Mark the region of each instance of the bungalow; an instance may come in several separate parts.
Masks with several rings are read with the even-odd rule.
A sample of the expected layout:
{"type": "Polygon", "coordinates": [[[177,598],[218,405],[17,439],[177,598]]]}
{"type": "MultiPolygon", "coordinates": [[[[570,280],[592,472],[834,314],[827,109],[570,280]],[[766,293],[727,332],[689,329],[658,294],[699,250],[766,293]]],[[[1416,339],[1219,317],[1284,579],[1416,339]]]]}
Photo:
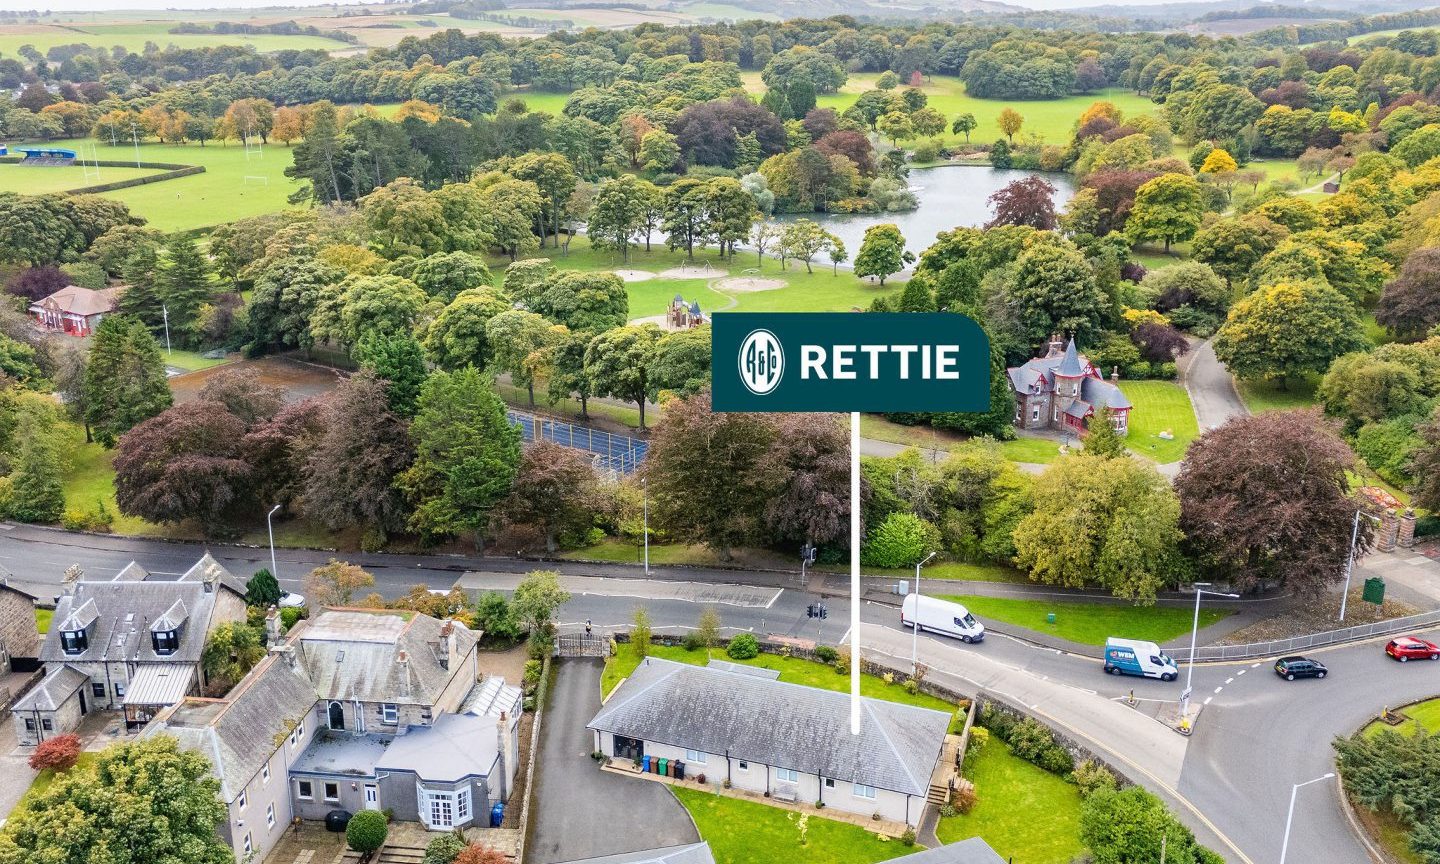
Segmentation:
{"type": "Polygon", "coordinates": [[[92,580],[79,576],[65,584],[39,655],[46,674],[43,681],[11,706],[20,744],[33,745],[47,738],[75,730],[83,716],[95,710],[123,710],[127,727],[141,727],[163,708],[204,690],[205,682],[200,660],[206,636],[221,624],[245,619],[244,590],[233,576],[207,554],[177,580],[158,580],[133,562],[109,580],[92,580]]]}
{"type": "Polygon", "coordinates": [[[30,305],[29,310],[38,325],[48,330],[79,336],[91,335],[104,317],[115,310],[121,288],[110,288],[97,290],[71,285],[65,287],[30,305]]]}
{"type": "Polygon", "coordinates": [[[826,807],[918,825],[926,805],[929,782],[944,745],[951,717],[942,712],[871,698],[862,698],[860,735],[849,733],[850,697],[846,694],[772,680],[759,670],[731,665],[700,667],[647,657],[614,693],[590,723],[597,751],[616,759],[640,759],[646,756],[684,762],[686,777],[702,773],[711,778],[728,780],[732,787],[790,801],[822,802],[826,807]]]}
{"type": "MultiPolygon", "coordinates": [[[[569,861],[562,864],[716,864],[708,842],[703,842],[569,861]]],[[[965,840],[939,846],[892,859],[892,864],[1007,864],[981,837],[972,837],[965,840]]]]}

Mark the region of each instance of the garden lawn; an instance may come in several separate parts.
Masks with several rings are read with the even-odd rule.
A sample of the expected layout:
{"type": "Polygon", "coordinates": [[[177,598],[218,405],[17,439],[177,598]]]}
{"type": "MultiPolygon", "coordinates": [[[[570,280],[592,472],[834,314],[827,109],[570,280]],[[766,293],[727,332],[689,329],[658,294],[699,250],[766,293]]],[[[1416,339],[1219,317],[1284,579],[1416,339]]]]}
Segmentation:
{"type": "MultiPolygon", "coordinates": [[[[59,166],[31,166],[14,163],[0,163],[0,192],[14,192],[22,194],[37,194],[63,192],[88,186],[121,181],[164,172],[153,169],[103,167],[97,179],[94,166],[87,169],[79,165],[59,166]]],[[[90,155],[88,148],[84,156],[88,159],[90,155]]],[[[104,158],[114,158],[107,154],[104,158]]]]}
{"type": "Polygon", "coordinates": [[[717,864],[870,864],[919,851],[916,847],[881,838],[859,826],[812,815],[806,820],[807,833],[803,845],[798,826],[801,815],[790,810],[679,786],[672,786],[671,790],[693,818],[702,840],[708,842],[717,864]]]}
{"type": "Polygon", "coordinates": [[[1407,717],[1406,721],[1396,726],[1391,726],[1378,720],[1374,721],[1364,728],[1362,735],[1373,736],[1387,729],[1411,736],[1421,729],[1429,732],[1440,731],[1440,698],[1434,698],[1399,709],[1407,717]]]}
{"type": "Polygon", "coordinates": [[[1253,415],[1267,411],[1308,408],[1318,404],[1316,393],[1320,380],[1317,376],[1299,379],[1290,379],[1283,390],[1277,383],[1266,380],[1252,380],[1236,379],[1235,384],[1240,397],[1253,415]]]}
{"type": "MultiPolygon", "coordinates": [[[[146,218],[149,227],[168,232],[204,228],[288,208],[287,196],[301,185],[283,175],[284,170],[293,163],[292,149],[276,142],[246,156],[245,149],[232,141],[228,144],[212,141],[203,146],[194,143],[178,145],[140,142],[139,159],[145,162],[206,166],[203,173],[101,194],[125,202],[135,214],[146,218]]],[[[135,149],[125,141],[113,146],[108,140],[97,144],[98,159],[121,161],[135,159],[135,149]]],[[[81,148],[88,152],[96,140],[87,138],[53,142],[51,146],[81,148]]],[[[102,173],[119,169],[102,168],[102,173]]]]}
{"type": "MultiPolygon", "coordinates": [[[[998,115],[1006,106],[1015,109],[1025,119],[1020,134],[1036,133],[1048,144],[1064,145],[1068,142],[1076,121],[1082,112],[1095,101],[1111,101],[1127,116],[1156,113],[1158,107],[1150,100],[1123,89],[1113,88],[1093,94],[1042,101],[1024,101],[974,98],[966,94],[964,83],[957,77],[936,75],[920,88],[928,97],[927,105],[943,113],[947,121],[947,132],[939,139],[947,145],[965,144],[965,137],[948,133],[948,126],[960,113],[974,113],[979,125],[970,135],[971,143],[987,145],[1004,136],[997,124],[998,115]]],[[[854,103],[861,93],[874,88],[879,73],[852,73],[839,93],[819,95],[817,105],[842,111],[854,103]]],[[[758,75],[745,77],[746,89],[755,94],[763,94],[765,88],[758,75]]]]}
{"type": "Polygon", "coordinates": [[[936,834],[943,843],[952,843],[974,836],[982,837],[1002,858],[1028,864],[1069,864],[1085,851],[1079,839],[1081,798],[1076,786],[1013,755],[1008,745],[994,736],[972,760],[965,776],[975,784],[978,802],[970,813],[940,819],[936,834]]]}
{"type": "Polygon", "coordinates": [[[1001,450],[1006,458],[1016,462],[1048,464],[1057,460],[1061,455],[1059,450],[1060,444],[1053,440],[1046,438],[1020,437],[1001,444],[1001,450]]]}
{"type": "Polygon", "coordinates": [[[1191,442],[1198,434],[1198,423],[1187,391],[1179,384],[1168,381],[1134,381],[1122,381],[1120,387],[1135,407],[1130,413],[1130,429],[1125,443],[1130,450],[1163,464],[1180,460],[1191,442]],[[1169,432],[1174,438],[1168,441],[1158,436],[1163,432],[1169,432]]]}
{"type": "MultiPolygon", "coordinates": [[[[52,770],[46,769],[38,774],[9,815],[9,820],[14,821],[28,810],[30,803],[47,789],[54,781],[57,773],[52,770]]],[[[98,752],[81,752],[76,765],[70,770],[75,771],[88,770],[98,757],[98,752]]]]}
{"type": "MultiPolygon", "coordinates": [[[[680,646],[652,645],[648,656],[699,666],[706,664],[712,658],[779,671],[781,681],[834,691],[849,693],[849,674],[838,674],[833,666],[810,660],[763,653],[751,660],[736,660],[727,656],[722,648],[690,651],[680,646]]],[[[957,706],[923,693],[910,694],[897,684],[888,686],[880,677],[861,675],[861,694],[867,697],[941,711],[952,715],[957,706]]],[[[602,677],[602,692],[607,694],[639,665],[641,659],[629,642],[617,646],[617,654],[607,660],[602,677]]]]}
{"type": "MultiPolygon", "coordinates": [[[[926,426],[909,426],[893,422],[879,415],[861,414],[861,435],[868,439],[928,450],[952,450],[969,439],[965,436],[949,430],[941,430],[926,426]]],[[[1031,438],[1018,438],[1010,441],[997,442],[1002,455],[1014,462],[1050,463],[1059,457],[1059,444],[1049,439],[1031,438]]]]}
{"type": "Polygon", "coordinates": [[[36,607],[35,614],[37,632],[43,635],[48,633],[52,618],[55,610],[36,607]]]}
{"type": "MultiPolygon", "coordinates": [[[[1162,643],[1191,632],[1193,611],[1180,607],[1134,606],[1117,603],[1093,603],[952,595],[945,595],[941,598],[962,604],[983,621],[990,620],[1006,623],[1081,644],[1100,646],[1111,636],[1162,643]],[[1056,614],[1056,622],[1052,625],[1045,620],[1048,613],[1056,614]]],[[[1211,608],[1201,610],[1200,627],[1210,626],[1228,616],[1231,611],[1211,608]]]]}

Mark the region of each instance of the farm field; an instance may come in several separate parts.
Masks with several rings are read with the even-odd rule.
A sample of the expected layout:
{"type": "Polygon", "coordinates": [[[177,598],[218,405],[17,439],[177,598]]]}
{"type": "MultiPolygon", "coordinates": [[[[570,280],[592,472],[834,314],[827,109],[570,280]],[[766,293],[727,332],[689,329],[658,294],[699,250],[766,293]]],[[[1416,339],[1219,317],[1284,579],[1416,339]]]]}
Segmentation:
{"type": "MultiPolygon", "coordinates": [[[[212,141],[208,145],[140,143],[139,158],[143,161],[206,166],[206,173],[101,194],[127,203],[133,212],[147,219],[150,227],[169,232],[209,227],[287,208],[287,196],[299,185],[285,177],[283,171],[292,163],[291,149],[279,144],[263,147],[263,154],[247,159],[245,150],[237,144],[223,145],[212,141]]],[[[134,147],[102,144],[97,148],[100,160],[127,160],[135,157],[134,147]]],[[[53,142],[53,147],[90,147],[94,138],[53,142]]],[[[122,170],[103,168],[105,181],[111,179],[108,172],[122,170]]]]}
{"type": "Polygon", "coordinates": [[[43,54],[55,46],[81,44],[108,49],[117,45],[137,53],[142,51],[148,42],[164,48],[173,45],[180,48],[201,48],[225,45],[248,45],[263,53],[289,49],[316,49],[335,51],[353,49],[352,45],[333,39],[299,35],[239,34],[178,34],[168,32],[175,25],[175,21],[138,20],[119,23],[87,23],[64,26],[49,24],[0,24],[0,55],[14,56],[23,45],[30,45],[43,54]]]}
{"type": "Polygon", "coordinates": [[[89,178],[85,176],[86,170],[79,165],[65,166],[26,166],[10,163],[0,163],[0,192],[14,192],[24,194],[39,194],[61,192],[93,185],[122,181],[163,172],[147,169],[103,167],[97,179],[94,167],[89,169],[89,178]]]}

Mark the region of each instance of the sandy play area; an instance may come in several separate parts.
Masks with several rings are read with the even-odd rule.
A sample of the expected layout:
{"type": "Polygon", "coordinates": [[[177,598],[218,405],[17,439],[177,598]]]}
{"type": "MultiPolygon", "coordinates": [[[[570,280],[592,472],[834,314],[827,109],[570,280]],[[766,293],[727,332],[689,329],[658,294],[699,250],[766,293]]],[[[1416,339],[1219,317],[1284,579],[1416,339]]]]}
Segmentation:
{"type": "Polygon", "coordinates": [[[720,280],[712,286],[715,290],[726,293],[734,293],[757,292],[773,290],[785,287],[787,283],[783,280],[753,277],[731,277],[720,280]]]}
{"type": "Polygon", "coordinates": [[[627,283],[642,282],[655,278],[656,274],[650,271],[630,269],[620,269],[612,272],[627,283]]]}
{"type": "Polygon", "coordinates": [[[690,265],[664,270],[658,275],[670,279],[707,279],[720,277],[726,275],[726,271],[715,268],[707,264],[702,265],[690,265]]]}

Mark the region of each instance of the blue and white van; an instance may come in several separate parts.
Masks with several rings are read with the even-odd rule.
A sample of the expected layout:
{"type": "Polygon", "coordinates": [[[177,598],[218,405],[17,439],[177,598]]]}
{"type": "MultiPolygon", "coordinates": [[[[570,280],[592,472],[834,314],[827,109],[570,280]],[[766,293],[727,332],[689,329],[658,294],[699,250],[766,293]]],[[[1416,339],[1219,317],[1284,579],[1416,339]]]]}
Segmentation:
{"type": "Polygon", "coordinates": [[[1115,675],[1125,674],[1159,679],[1167,682],[1176,680],[1178,673],[1177,665],[1153,642],[1125,639],[1112,637],[1107,639],[1104,658],[1104,668],[1107,673],[1115,675]]]}

